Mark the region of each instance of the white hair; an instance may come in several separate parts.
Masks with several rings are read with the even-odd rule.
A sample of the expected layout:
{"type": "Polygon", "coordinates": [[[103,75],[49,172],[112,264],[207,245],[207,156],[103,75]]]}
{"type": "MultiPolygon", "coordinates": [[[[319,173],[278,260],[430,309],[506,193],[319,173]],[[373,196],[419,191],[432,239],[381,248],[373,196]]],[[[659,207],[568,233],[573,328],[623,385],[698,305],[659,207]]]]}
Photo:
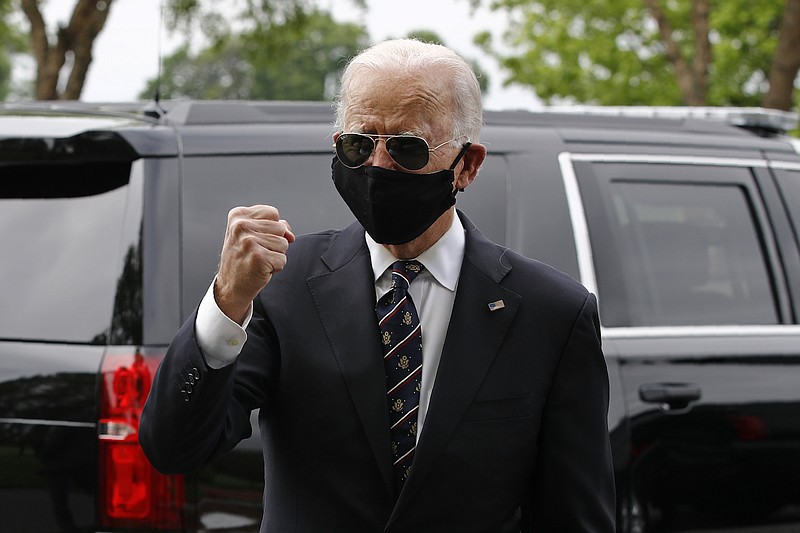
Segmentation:
{"type": "Polygon", "coordinates": [[[452,88],[453,115],[452,138],[479,142],[483,116],[480,85],[472,69],[463,59],[450,49],[440,45],[427,43],[413,39],[396,39],[385,41],[366,49],[350,61],[343,72],[338,95],[335,101],[335,126],[342,130],[351,85],[358,75],[366,71],[385,71],[389,70],[412,73],[435,67],[443,74],[451,78],[446,86],[452,88]]]}

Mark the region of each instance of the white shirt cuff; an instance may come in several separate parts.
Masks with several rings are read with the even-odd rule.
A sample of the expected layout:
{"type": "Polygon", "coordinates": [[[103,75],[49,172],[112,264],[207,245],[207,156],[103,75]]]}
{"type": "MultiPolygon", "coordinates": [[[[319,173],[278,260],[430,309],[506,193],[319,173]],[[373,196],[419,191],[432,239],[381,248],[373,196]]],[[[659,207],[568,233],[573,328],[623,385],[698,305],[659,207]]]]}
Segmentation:
{"type": "Polygon", "coordinates": [[[253,308],[252,303],[246,318],[241,326],[223,313],[219,308],[214,297],[214,282],[212,282],[198,308],[195,325],[195,329],[197,340],[204,358],[209,367],[216,369],[232,364],[241,352],[243,346],[247,339],[246,328],[252,318],[253,308]]]}

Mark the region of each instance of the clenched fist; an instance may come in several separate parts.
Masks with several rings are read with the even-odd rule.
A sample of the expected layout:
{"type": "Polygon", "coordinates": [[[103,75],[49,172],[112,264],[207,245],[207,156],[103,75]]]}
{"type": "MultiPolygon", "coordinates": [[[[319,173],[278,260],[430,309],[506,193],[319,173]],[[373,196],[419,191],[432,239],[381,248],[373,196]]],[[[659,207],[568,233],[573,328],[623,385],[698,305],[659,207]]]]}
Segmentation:
{"type": "Polygon", "coordinates": [[[221,258],[214,289],[215,298],[218,306],[228,317],[240,324],[244,321],[252,301],[269,282],[273,274],[279,272],[285,267],[287,259],[285,254],[295,237],[288,223],[281,219],[277,208],[265,205],[258,205],[249,207],[236,207],[229,212],[225,237],[221,254],[221,258]]]}

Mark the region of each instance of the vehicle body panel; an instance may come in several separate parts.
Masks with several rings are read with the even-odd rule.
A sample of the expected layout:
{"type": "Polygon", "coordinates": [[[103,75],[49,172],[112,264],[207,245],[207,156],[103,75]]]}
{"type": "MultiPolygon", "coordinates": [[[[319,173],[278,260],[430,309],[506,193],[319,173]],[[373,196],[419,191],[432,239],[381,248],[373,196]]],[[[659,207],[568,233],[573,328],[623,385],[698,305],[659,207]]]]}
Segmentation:
{"type": "MultiPolygon", "coordinates": [[[[488,112],[482,139],[490,153],[476,181],[457,198],[458,205],[490,239],[571,274],[598,295],[611,394],[608,419],[618,491],[619,532],[738,531],[779,532],[800,530],[800,367],[800,157],[790,141],[696,118],[594,116],[584,113],[510,112],[488,112]],[[707,241],[676,245],[677,239],[646,236],[645,224],[678,223],[684,237],[703,235],[707,241]],[[695,294],[671,299],[665,283],[674,276],[695,294]],[[716,292],[733,299],[703,309],[700,297],[716,292]],[[710,277],[700,283],[688,279],[691,264],[710,277]],[[654,262],[660,243],[667,253],[654,262]]],[[[0,324],[0,505],[4,531],[104,530],[98,517],[104,483],[97,456],[113,436],[99,420],[101,408],[124,397],[122,384],[141,356],[152,373],[176,330],[196,307],[214,277],[229,209],[263,202],[277,206],[297,234],[347,226],[355,219],[331,186],[331,106],[325,103],[239,102],[164,102],[161,107],[122,106],[108,109],[5,106],[0,111],[0,207],[4,249],[21,251],[4,271],[5,295],[0,324]],[[55,218],[32,223],[8,214],[32,206],[37,201],[55,218]],[[41,188],[22,194],[33,176],[45,173],[41,188]]],[[[201,470],[186,476],[181,528],[188,531],[258,531],[264,471],[257,423],[252,437],[201,470]]],[[[132,521],[121,530],[143,530],[132,521]]]]}

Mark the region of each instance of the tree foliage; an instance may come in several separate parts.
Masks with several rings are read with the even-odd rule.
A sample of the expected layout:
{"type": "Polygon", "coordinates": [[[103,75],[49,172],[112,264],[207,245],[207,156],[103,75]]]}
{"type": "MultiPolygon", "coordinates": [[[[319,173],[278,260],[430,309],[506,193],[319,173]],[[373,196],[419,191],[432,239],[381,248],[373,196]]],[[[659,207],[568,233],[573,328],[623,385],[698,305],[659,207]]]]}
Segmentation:
{"type": "Polygon", "coordinates": [[[13,12],[12,0],[0,0],[0,101],[6,98],[11,88],[11,82],[12,66],[11,59],[13,55],[24,50],[24,39],[18,28],[10,22],[10,17],[13,12]]]}
{"type": "MultiPolygon", "coordinates": [[[[363,25],[336,22],[328,12],[312,8],[307,10],[283,11],[237,32],[230,21],[210,11],[172,14],[171,26],[191,32],[192,26],[207,27],[205,35],[213,35],[216,42],[194,54],[186,45],[165,59],[160,79],[150,79],[139,97],[150,98],[156,94],[165,99],[249,99],[330,100],[334,95],[340,73],[349,59],[369,44],[369,36],[363,25]]],[[[445,44],[438,34],[428,30],[416,30],[406,35],[423,41],[445,44]]],[[[485,92],[488,86],[488,76],[476,61],[470,61],[485,92]]],[[[195,2],[190,2],[193,9],[200,9],[195,2]]]]}
{"type": "Polygon", "coordinates": [[[505,82],[531,86],[544,101],[572,101],[610,105],[766,105],[781,109],[790,109],[800,60],[800,0],[707,0],[503,0],[492,0],[492,9],[508,11],[511,21],[498,46],[487,31],[476,37],[476,42],[511,74],[505,82]]]}
{"type": "Polygon", "coordinates": [[[149,80],[145,88],[138,96],[142,99],[160,98],[171,99],[195,98],[200,99],[241,99],[248,98],[251,86],[251,67],[243,58],[242,47],[239,41],[232,40],[193,54],[190,50],[188,44],[183,45],[169,56],[163,59],[162,72],[160,76],[149,80]]]}
{"type": "MultiPolygon", "coordinates": [[[[163,8],[168,31],[181,34],[187,43],[163,61],[163,71],[158,80],[150,80],[141,97],[152,98],[159,91],[162,98],[245,99],[327,99],[332,96],[339,73],[347,59],[369,44],[368,32],[362,25],[335,22],[329,13],[316,8],[320,0],[164,0],[163,8]],[[189,43],[195,43],[201,39],[205,47],[196,53],[189,43]]],[[[23,33],[7,23],[9,14],[20,14],[30,24],[26,30],[30,52],[37,64],[33,93],[38,100],[79,99],[93,58],[94,42],[105,26],[111,7],[118,0],[71,0],[73,9],[68,23],[53,27],[45,20],[42,7],[48,0],[0,0],[0,38],[5,45],[0,51],[0,99],[8,93],[10,74],[9,50],[17,51],[25,47],[19,37],[23,33]]],[[[366,11],[366,0],[347,0],[354,10],[366,11]]],[[[486,74],[479,76],[484,90],[488,83],[486,74]]],[[[472,61],[476,72],[483,73],[478,64],[472,61]]]]}
{"type": "Polygon", "coordinates": [[[158,88],[160,96],[166,99],[192,98],[205,99],[272,99],[317,100],[330,98],[337,78],[346,61],[368,43],[368,35],[361,25],[334,22],[329,13],[317,10],[306,12],[296,12],[279,22],[273,21],[266,27],[259,25],[239,33],[224,34],[217,29],[216,42],[194,55],[186,45],[164,60],[161,78],[150,80],[141,97],[152,97],[158,88]]]}
{"type": "MultiPolygon", "coordinates": [[[[420,40],[426,42],[447,46],[443,39],[436,33],[430,30],[420,29],[414,30],[407,33],[406,37],[420,40]]],[[[488,74],[479,63],[477,60],[468,58],[462,55],[465,61],[471,66],[477,77],[480,87],[482,93],[485,93],[488,89],[490,81],[488,74]]]]}
{"type": "MultiPolygon", "coordinates": [[[[318,11],[318,0],[165,0],[168,30],[179,31],[189,38],[199,31],[211,44],[226,39],[230,34],[245,31],[264,32],[275,26],[293,26],[299,30],[306,23],[306,14],[312,14],[318,11]]],[[[366,0],[345,0],[356,9],[366,10],[366,0]]]]}
{"type": "Polygon", "coordinates": [[[298,24],[291,18],[281,26],[284,31],[274,31],[259,25],[248,44],[247,57],[255,67],[254,82],[254,95],[261,98],[306,100],[323,99],[332,96],[340,71],[344,68],[346,61],[369,43],[369,35],[363,26],[350,23],[336,23],[328,13],[315,11],[298,16],[303,20],[298,24]]]}
{"type": "MultiPolygon", "coordinates": [[[[36,76],[33,93],[35,98],[41,100],[78,99],[81,95],[92,60],[93,47],[96,39],[104,27],[114,0],[73,0],[74,6],[68,23],[52,28],[45,19],[42,7],[46,0],[0,0],[0,37],[6,46],[0,49],[0,98],[5,96],[9,87],[10,69],[8,43],[18,43],[10,38],[16,30],[5,23],[11,10],[21,13],[29,23],[28,34],[31,52],[36,63],[36,76]]],[[[232,27],[253,33],[268,33],[273,26],[285,30],[290,24],[301,25],[305,23],[305,16],[313,11],[314,0],[165,0],[165,11],[170,29],[186,34],[187,41],[200,32],[213,46],[202,59],[208,66],[212,52],[231,58],[239,43],[231,41],[232,27]]],[[[348,0],[356,6],[363,9],[366,0],[348,0]]]]}

